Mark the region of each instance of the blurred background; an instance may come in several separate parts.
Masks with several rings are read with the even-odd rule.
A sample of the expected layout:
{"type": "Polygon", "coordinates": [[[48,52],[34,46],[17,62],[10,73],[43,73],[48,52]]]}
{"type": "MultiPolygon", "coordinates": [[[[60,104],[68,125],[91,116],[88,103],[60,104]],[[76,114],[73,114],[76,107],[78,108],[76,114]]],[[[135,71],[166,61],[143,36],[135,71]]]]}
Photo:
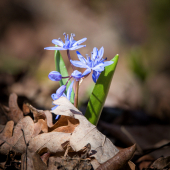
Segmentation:
{"type": "MultiPolygon", "coordinates": [[[[31,103],[37,108],[48,109],[52,108],[52,103],[51,94],[55,92],[59,84],[48,79],[49,72],[55,70],[54,57],[54,51],[45,51],[43,47],[53,46],[50,40],[59,38],[64,39],[63,32],[76,34],[75,41],[87,36],[86,47],[79,50],[82,55],[90,54],[94,46],[101,49],[102,45],[105,49],[104,56],[110,60],[117,54],[121,55],[114,75],[108,96],[105,103],[104,113],[101,120],[112,121],[111,117],[120,116],[113,122],[116,124],[145,124],[151,122],[149,117],[153,117],[158,123],[165,124],[170,122],[170,0],[130,0],[126,1],[112,0],[77,0],[71,1],[67,0],[63,1],[55,0],[29,0],[25,1],[19,0],[6,0],[0,2],[0,103],[8,105],[8,97],[10,93],[14,92],[19,96],[18,100],[20,107],[25,100],[31,103]],[[119,115],[127,115],[122,117],[119,115]]],[[[94,84],[90,75],[80,86],[80,107],[83,112],[94,84]]],[[[61,52],[70,74],[72,71],[67,60],[66,50],[61,52]]],[[[101,122],[100,130],[107,129],[106,136],[109,131],[113,131],[113,126],[109,127],[101,122]]],[[[71,57],[76,60],[77,58],[75,51],[71,51],[71,57]]],[[[170,135],[167,130],[165,135],[170,141],[170,135]]],[[[161,129],[158,136],[162,134],[165,129],[161,129]]],[[[161,128],[157,127],[157,132],[161,128]]],[[[145,141],[141,145],[146,145],[145,141]]],[[[148,147],[152,146],[152,142],[148,147]]],[[[126,145],[130,145],[125,142],[126,145]]]]}
{"type": "MultiPolygon", "coordinates": [[[[170,117],[170,46],[170,0],[161,1],[157,0],[152,1],[142,0],[131,0],[124,2],[116,0],[90,0],[92,1],[80,0],[70,1],[48,0],[50,1],[40,0],[28,0],[28,1],[14,0],[0,1],[0,77],[1,103],[5,103],[9,94],[13,92],[32,101],[42,108],[50,109],[52,100],[50,96],[58,87],[59,83],[48,80],[48,72],[55,70],[53,57],[55,51],[45,51],[43,47],[52,46],[51,40],[58,38],[64,39],[63,32],[76,34],[76,41],[86,36],[88,40],[84,43],[87,47],[79,50],[83,55],[88,54],[92,51],[93,47],[101,48],[103,46],[105,50],[104,56],[111,60],[117,53],[121,56],[111,85],[109,94],[106,101],[105,106],[136,110],[141,109],[150,114],[165,120],[170,117]]],[[[90,76],[82,84],[80,88],[80,99],[82,103],[87,101],[94,84],[90,76]]],[[[68,67],[70,66],[67,60],[66,51],[61,51],[62,54],[68,67]]],[[[73,59],[77,59],[75,51],[71,51],[71,55],[73,59]]],[[[71,68],[68,68],[69,72],[71,72],[71,68]]]]}

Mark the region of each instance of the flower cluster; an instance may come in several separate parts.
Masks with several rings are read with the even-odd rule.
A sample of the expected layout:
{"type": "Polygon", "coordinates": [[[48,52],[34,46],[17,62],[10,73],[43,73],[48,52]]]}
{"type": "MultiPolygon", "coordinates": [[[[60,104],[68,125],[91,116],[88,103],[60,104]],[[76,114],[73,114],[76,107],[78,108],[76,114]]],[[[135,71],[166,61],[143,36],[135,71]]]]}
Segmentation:
{"type": "MultiPolygon", "coordinates": [[[[79,45],[81,44],[87,40],[87,38],[84,38],[80,40],[76,41],[74,39],[75,35],[73,34],[71,34],[70,39],[68,34],[64,33],[63,35],[65,36],[65,44],[60,38],[58,39],[54,39],[53,38],[52,43],[56,45],[55,47],[46,47],[43,49],[50,50],[67,50],[67,54],[71,64],[76,67],[83,68],[87,69],[82,73],[77,70],[74,70],[70,76],[64,77],[58,72],[57,71],[53,71],[49,73],[49,79],[53,81],[59,81],[64,78],[66,78],[68,79],[66,84],[61,86],[55,93],[51,95],[52,99],[55,100],[62,96],[67,97],[69,101],[70,99],[70,98],[73,86],[73,80],[72,82],[68,89],[67,94],[63,93],[66,91],[66,86],[69,80],[72,78],[76,81],[80,81],[81,78],[86,77],[93,71],[92,76],[93,81],[96,83],[98,78],[102,71],[104,71],[105,66],[107,66],[113,63],[113,61],[104,61],[108,58],[103,59],[104,49],[102,46],[99,51],[96,47],[94,47],[90,57],[89,55],[86,55],[86,58],[81,55],[79,51],[76,51],[79,61],[77,60],[75,61],[71,60],[70,53],[69,55],[69,50],[76,50],[80,48],[87,46],[85,45],[79,45]]],[[[52,110],[56,108],[57,106],[56,104],[56,106],[52,108],[52,110]]]]}
{"type": "Polygon", "coordinates": [[[60,47],[46,47],[43,49],[50,50],[74,50],[84,47],[86,47],[86,45],[79,45],[88,39],[86,38],[84,38],[78,41],[76,41],[74,40],[75,34],[71,34],[70,38],[69,40],[69,35],[67,34],[66,36],[66,33],[63,33],[63,34],[65,37],[65,44],[60,38],[58,39],[53,39],[52,42],[54,44],[60,47]]]}
{"type": "Polygon", "coordinates": [[[113,63],[113,61],[108,61],[104,62],[107,58],[104,59],[102,58],[104,53],[104,49],[102,46],[99,51],[95,46],[93,49],[93,52],[91,54],[91,58],[87,54],[87,59],[84,58],[78,51],[76,52],[78,57],[80,61],[74,61],[70,60],[71,63],[75,66],[81,68],[86,68],[86,69],[82,75],[82,76],[86,76],[91,73],[92,69],[93,71],[92,77],[94,82],[96,83],[97,80],[101,72],[104,71],[104,67],[109,65],[113,63]]]}

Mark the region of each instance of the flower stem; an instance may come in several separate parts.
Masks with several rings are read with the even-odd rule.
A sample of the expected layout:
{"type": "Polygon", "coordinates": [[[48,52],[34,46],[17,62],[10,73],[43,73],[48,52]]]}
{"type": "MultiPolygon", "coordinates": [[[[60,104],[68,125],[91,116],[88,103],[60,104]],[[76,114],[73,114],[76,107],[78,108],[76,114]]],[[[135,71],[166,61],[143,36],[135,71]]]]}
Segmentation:
{"type": "MultiPolygon", "coordinates": [[[[67,50],[67,55],[70,62],[71,59],[71,58],[69,50],[67,50]]],[[[72,67],[73,70],[75,70],[75,66],[73,65],[72,65],[71,61],[70,63],[72,67]]]]}
{"type": "Polygon", "coordinates": [[[75,86],[75,92],[74,105],[77,109],[78,107],[78,95],[79,85],[79,81],[76,81],[75,86]]]}

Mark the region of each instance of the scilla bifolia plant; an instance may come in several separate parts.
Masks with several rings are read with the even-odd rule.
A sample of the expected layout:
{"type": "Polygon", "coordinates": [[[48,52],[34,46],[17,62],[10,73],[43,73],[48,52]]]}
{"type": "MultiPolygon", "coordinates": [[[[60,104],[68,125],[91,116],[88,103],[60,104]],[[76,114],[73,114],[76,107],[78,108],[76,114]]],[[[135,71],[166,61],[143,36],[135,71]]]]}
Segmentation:
{"type": "MultiPolygon", "coordinates": [[[[94,88],[89,100],[86,111],[85,116],[92,124],[97,125],[106,97],[108,93],[111,81],[118,61],[118,54],[110,61],[104,61],[108,58],[103,58],[104,48],[102,47],[98,50],[95,46],[91,53],[91,57],[88,55],[86,55],[86,58],[81,55],[79,51],[76,51],[79,60],[72,60],[70,54],[69,50],[76,50],[80,48],[87,46],[85,45],[80,45],[88,39],[86,38],[76,41],[74,39],[75,35],[71,33],[70,39],[68,34],[64,33],[65,39],[65,43],[60,39],[53,39],[52,42],[56,46],[52,47],[47,47],[43,49],[50,50],[55,50],[55,61],[56,71],[49,72],[49,79],[53,81],[60,81],[60,88],[57,89],[56,93],[52,94],[51,96],[53,100],[56,100],[62,96],[67,97],[67,99],[74,103],[75,107],[78,107],[78,100],[79,80],[86,78],[92,71],[92,78],[95,84],[94,88]],[[69,77],[66,67],[59,50],[67,50],[67,55],[73,70],[72,74],[69,77]],[[82,73],[77,70],[76,71],[76,67],[85,68],[85,71],[82,73]],[[75,90],[73,93],[73,83],[75,83],[75,90]],[[71,83],[71,79],[75,79],[72,81],[71,83]]],[[[53,111],[57,106],[57,105],[52,108],[53,111]]],[[[56,115],[56,120],[58,117],[56,115]]]]}

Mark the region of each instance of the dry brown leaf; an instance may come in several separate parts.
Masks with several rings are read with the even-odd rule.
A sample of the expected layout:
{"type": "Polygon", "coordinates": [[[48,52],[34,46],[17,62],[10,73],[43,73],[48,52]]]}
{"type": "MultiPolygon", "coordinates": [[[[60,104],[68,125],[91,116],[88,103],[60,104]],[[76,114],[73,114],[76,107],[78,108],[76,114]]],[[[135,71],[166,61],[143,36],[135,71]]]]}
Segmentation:
{"type": "Polygon", "coordinates": [[[145,155],[141,157],[135,162],[137,163],[140,170],[142,170],[146,168],[151,167],[149,166],[153,163],[154,159],[151,155],[145,155]]]}
{"type": "Polygon", "coordinates": [[[72,105],[68,99],[64,97],[60,97],[58,100],[54,101],[54,104],[59,105],[54,111],[53,109],[53,113],[60,115],[63,115],[72,117],[79,120],[80,123],[79,124],[75,129],[70,138],[70,145],[76,152],[80,150],[89,143],[90,143],[91,147],[91,157],[95,157],[99,163],[103,163],[114,156],[118,153],[118,149],[114,146],[110,140],[100,132],[97,130],[96,126],[92,125],[83,115],[79,110],[72,105]]]}
{"type": "Polygon", "coordinates": [[[77,125],[78,127],[79,121],[79,120],[68,116],[64,116],[62,115],[59,120],[55,123],[53,127],[49,128],[49,131],[63,132],[68,133],[72,133],[74,130],[77,125]]]}
{"type": "MultiPolygon", "coordinates": [[[[1,141],[0,153],[7,154],[11,150],[15,151],[16,153],[22,155],[22,161],[23,159],[22,168],[26,165],[26,160],[24,154],[27,153],[27,169],[33,170],[39,167],[37,162],[43,162],[39,155],[43,156],[40,153],[46,148],[47,148],[49,155],[55,155],[55,157],[60,156],[65,154],[66,148],[64,145],[69,144],[71,148],[68,152],[76,152],[81,151],[89,142],[91,146],[90,154],[88,151],[88,156],[90,156],[94,165],[95,165],[95,170],[100,164],[105,162],[114,156],[118,153],[118,149],[114,146],[110,140],[97,130],[96,126],[92,125],[82,114],[79,110],[72,105],[66,98],[62,97],[59,100],[55,101],[58,106],[57,109],[53,110],[54,113],[61,115],[60,119],[54,124],[52,122],[52,114],[48,111],[38,110],[31,106],[27,107],[33,112],[34,118],[34,122],[28,115],[19,121],[13,129],[12,121],[7,123],[4,129],[0,134],[4,138],[1,141]]],[[[90,166],[87,162],[87,167],[90,166]]],[[[48,167],[42,167],[43,169],[48,167]]],[[[26,111],[23,112],[26,113],[26,111]]]]}
{"type": "Polygon", "coordinates": [[[4,144],[1,145],[0,149],[0,153],[3,154],[8,154],[9,150],[14,150],[16,152],[21,154],[25,152],[26,146],[24,139],[22,130],[20,129],[23,129],[26,142],[29,142],[31,138],[34,131],[34,124],[32,119],[28,116],[26,116],[18,122],[13,131],[13,134],[10,138],[10,134],[12,134],[12,123],[11,121],[7,123],[8,126],[0,133],[1,139],[3,139],[4,144]],[[10,127],[10,131],[7,133],[6,130],[9,126],[10,127]],[[9,135],[4,139],[4,133],[9,135]],[[10,123],[10,126],[9,125],[10,123]]]}
{"type": "Polygon", "coordinates": [[[56,162],[61,162],[62,158],[61,157],[57,157],[51,156],[49,159],[48,166],[48,170],[57,170],[57,166],[56,162]]]}
{"type": "Polygon", "coordinates": [[[71,123],[70,122],[68,119],[68,125],[66,126],[62,126],[57,128],[52,131],[54,132],[58,132],[71,133],[73,132],[76,126],[78,126],[78,124],[75,125],[71,123]]]}
{"type": "Polygon", "coordinates": [[[42,119],[39,119],[38,122],[37,121],[34,125],[34,132],[32,136],[32,138],[36,136],[41,132],[47,133],[48,131],[48,127],[46,121],[42,119]]]}
{"type": "Polygon", "coordinates": [[[22,153],[21,160],[21,170],[27,170],[25,169],[30,170],[34,170],[33,167],[33,160],[31,158],[27,157],[26,158],[25,152],[23,155],[22,153]],[[26,160],[27,158],[27,162],[26,160]],[[27,163],[27,164],[26,165],[26,163],[27,163]]]}
{"type": "Polygon", "coordinates": [[[39,154],[38,153],[34,153],[33,158],[33,162],[34,170],[47,170],[47,166],[42,160],[39,154]]]}
{"type": "Polygon", "coordinates": [[[7,114],[7,116],[9,120],[13,120],[14,122],[15,123],[16,123],[21,119],[23,118],[23,113],[19,107],[17,102],[17,98],[18,98],[16,94],[14,93],[12,93],[9,98],[9,110],[10,110],[7,114]]]}
{"type": "Polygon", "coordinates": [[[136,170],[137,169],[135,164],[133,162],[129,161],[128,160],[128,165],[130,168],[130,170],[136,170]]]}
{"type": "Polygon", "coordinates": [[[52,118],[52,115],[50,111],[46,110],[45,111],[43,110],[39,110],[35,108],[31,105],[27,103],[28,104],[23,104],[24,115],[25,114],[27,114],[31,111],[32,112],[34,117],[34,121],[36,122],[40,119],[46,120],[47,122],[48,127],[52,128],[50,127],[54,126],[52,118]]]}
{"type": "Polygon", "coordinates": [[[51,128],[53,125],[54,127],[52,115],[50,111],[49,110],[45,110],[44,113],[46,117],[48,127],[51,128]]]}
{"type": "Polygon", "coordinates": [[[47,162],[50,156],[50,152],[48,151],[42,155],[41,154],[41,159],[47,166],[47,162]]]}
{"type": "Polygon", "coordinates": [[[29,108],[27,103],[23,103],[23,107],[22,108],[24,116],[25,115],[29,114],[30,112],[30,108],[29,108]]]}
{"type": "Polygon", "coordinates": [[[12,121],[8,121],[2,132],[0,134],[0,145],[6,141],[6,139],[11,137],[13,132],[14,122],[12,121]]]}
{"type": "Polygon", "coordinates": [[[152,167],[155,169],[159,169],[170,168],[170,156],[166,157],[161,157],[156,160],[155,160],[151,166],[152,167]]]}
{"type": "Polygon", "coordinates": [[[51,153],[64,152],[64,150],[62,146],[60,145],[63,143],[70,140],[71,134],[69,133],[55,132],[52,132],[48,133],[44,133],[40,134],[37,136],[31,139],[29,143],[28,150],[28,156],[31,157],[32,157],[33,154],[44,148],[48,148],[49,152],[51,153]]]}
{"type": "Polygon", "coordinates": [[[114,170],[127,169],[127,164],[128,162],[132,157],[136,149],[136,145],[135,145],[131,146],[131,147],[120,150],[114,157],[110,159],[106,162],[97,168],[96,170],[114,170]],[[123,167],[126,166],[126,168],[123,167]]]}

